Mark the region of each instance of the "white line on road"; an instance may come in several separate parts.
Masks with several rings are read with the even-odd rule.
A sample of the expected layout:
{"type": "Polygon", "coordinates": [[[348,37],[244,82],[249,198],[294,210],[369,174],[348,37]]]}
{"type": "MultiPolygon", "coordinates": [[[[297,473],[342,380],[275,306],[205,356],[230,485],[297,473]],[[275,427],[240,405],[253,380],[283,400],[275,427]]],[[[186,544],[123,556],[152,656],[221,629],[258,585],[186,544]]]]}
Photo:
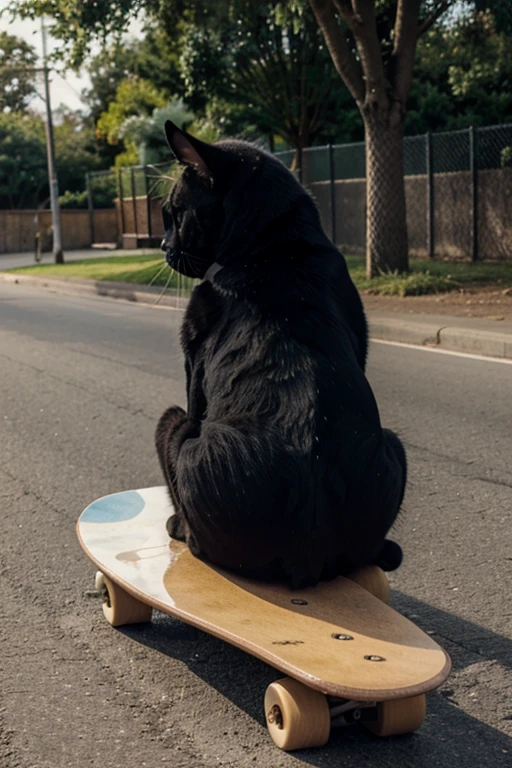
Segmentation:
{"type": "Polygon", "coordinates": [[[428,352],[455,356],[488,362],[492,362],[506,364],[512,364],[512,359],[501,358],[454,351],[443,349],[437,347],[423,346],[399,342],[395,342],[387,340],[373,339],[372,337],[371,341],[372,343],[381,344],[428,352]]]}

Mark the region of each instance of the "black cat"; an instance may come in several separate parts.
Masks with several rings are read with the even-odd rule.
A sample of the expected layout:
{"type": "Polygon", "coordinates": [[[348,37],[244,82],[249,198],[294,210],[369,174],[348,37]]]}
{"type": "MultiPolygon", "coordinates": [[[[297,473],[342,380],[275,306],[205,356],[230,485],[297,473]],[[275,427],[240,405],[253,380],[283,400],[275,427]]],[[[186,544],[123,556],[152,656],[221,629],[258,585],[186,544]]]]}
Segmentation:
{"type": "Polygon", "coordinates": [[[406,478],[406,456],[398,436],[381,427],[376,401],[364,373],[367,350],[367,328],[361,300],[347,270],[345,260],[324,234],[313,200],[280,161],[248,143],[231,140],[209,145],[166,123],[167,141],[185,170],[172,189],[167,206],[171,226],[162,245],[169,265],[183,274],[204,279],[194,290],[181,327],[185,358],[188,410],[175,406],[164,412],[157,429],[156,446],[176,512],[167,525],[171,536],[187,541],[194,555],[257,578],[283,578],[296,588],[375,562],[390,570],[399,566],[402,555],[399,545],[384,539],[402,504],[406,478]]]}

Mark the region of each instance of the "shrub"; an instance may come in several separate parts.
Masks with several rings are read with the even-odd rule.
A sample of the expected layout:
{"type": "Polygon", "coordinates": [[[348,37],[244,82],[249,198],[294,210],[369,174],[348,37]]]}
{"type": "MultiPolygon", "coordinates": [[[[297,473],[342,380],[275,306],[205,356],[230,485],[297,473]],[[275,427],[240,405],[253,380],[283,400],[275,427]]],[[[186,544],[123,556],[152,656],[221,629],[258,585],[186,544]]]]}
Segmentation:
{"type": "Polygon", "coordinates": [[[68,209],[84,209],[88,207],[88,195],[86,190],[75,192],[67,191],[59,197],[59,201],[61,208],[68,209]]]}

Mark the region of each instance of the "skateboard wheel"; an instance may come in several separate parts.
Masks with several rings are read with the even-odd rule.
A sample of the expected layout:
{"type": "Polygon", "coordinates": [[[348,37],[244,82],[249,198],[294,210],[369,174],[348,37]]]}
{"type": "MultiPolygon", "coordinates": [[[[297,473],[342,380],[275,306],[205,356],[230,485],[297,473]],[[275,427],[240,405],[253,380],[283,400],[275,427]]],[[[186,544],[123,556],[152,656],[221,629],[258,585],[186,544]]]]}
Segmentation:
{"type": "Polygon", "coordinates": [[[264,702],[266,723],[271,737],[277,746],[286,751],[313,747],[322,746],[328,741],[330,730],[330,713],[327,699],[325,695],[306,686],[292,678],[283,678],[273,683],[267,688],[264,702]]]}
{"type": "Polygon", "coordinates": [[[378,736],[387,736],[404,734],[413,732],[423,723],[426,713],[426,698],[424,694],[407,698],[384,701],[377,704],[377,721],[372,721],[364,722],[364,726],[373,733],[378,736]]]}
{"type": "Polygon", "coordinates": [[[104,599],[103,606],[103,612],[108,622],[115,627],[128,624],[144,623],[151,620],[152,610],[151,606],[139,601],[102,573],[98,571],[95,578],[95,585],[97,590],[102,594],[104,599]]]}
{"type": "Polygon", "coordinates": [[[379,566],[373,565],[355,570],[346,577],[357,583],[365,589],[383,602],[388,603],[390,591],[387,577],[384,571],[379,566]]]}

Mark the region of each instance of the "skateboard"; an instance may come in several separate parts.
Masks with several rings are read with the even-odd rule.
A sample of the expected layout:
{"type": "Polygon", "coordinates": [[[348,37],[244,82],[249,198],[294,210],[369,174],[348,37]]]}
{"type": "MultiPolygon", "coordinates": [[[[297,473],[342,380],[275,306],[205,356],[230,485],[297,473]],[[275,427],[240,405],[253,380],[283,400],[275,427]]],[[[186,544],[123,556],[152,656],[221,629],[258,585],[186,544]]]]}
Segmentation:
{"type": "Polygon", "coordinates": [[[278,747],[289,750],[325,745],[332,727],[359,722],[376,735],[385,736],[412,732],[422,724],[426,712],[425,693],[438,687],[448,676],[451,664],[447,653],[428,635],[387,604],[389,588],[386,576],[376,565],[313,587],[295,591],[279,584],[253,581],[195,559],[184,543],[169,538],[164,524],[173,511],[165,486],[115,493],[89,504],[76,523],[80,545],[98,569],[96,587],[103,597],[103,612],[110,625],[117,626],[150,621],[153,608],[199,628],[259,658],[288,676],[269,685],[264,698],[265,719],[270,735],[278,747]]]}

